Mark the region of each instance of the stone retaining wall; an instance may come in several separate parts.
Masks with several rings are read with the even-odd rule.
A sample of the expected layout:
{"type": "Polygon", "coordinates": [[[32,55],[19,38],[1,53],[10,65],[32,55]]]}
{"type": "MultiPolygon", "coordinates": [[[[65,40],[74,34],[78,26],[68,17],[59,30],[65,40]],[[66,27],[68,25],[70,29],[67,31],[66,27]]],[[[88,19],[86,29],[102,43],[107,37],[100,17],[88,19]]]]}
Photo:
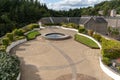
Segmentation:
{"type": "Polygon", "coordinates": [[[19,40],[15,42],[12,42],[11,45],[8,46],[6,50],[7,53],[9,53],[12,48],[18,45],[27,41],[27,39],[21,39],[23,40],[19,40]]]}

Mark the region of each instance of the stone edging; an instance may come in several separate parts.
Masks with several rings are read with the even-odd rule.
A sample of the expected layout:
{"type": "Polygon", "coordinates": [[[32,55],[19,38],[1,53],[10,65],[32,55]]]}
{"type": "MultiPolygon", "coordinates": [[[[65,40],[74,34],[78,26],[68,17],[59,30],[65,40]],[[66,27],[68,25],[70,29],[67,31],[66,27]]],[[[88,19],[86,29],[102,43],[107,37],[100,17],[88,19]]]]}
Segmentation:
{"type": "Polygon", "coordinates": [[[101,59],[101,57],[99,57],[100,66],[103,71],[109,76],[115,80],[120,80],[120,75],[119,75],[113,71],[108,68],[108,67],[104,65],[101,59]]]}
{"type": "Polygon", "coordinates": [[[20,72],[16,80],[20,80],[21,74],[20,72]]]}
{"type": "Polygon", "coordinates": [[[7,47],[6,52],[9,53],[12,48],[22,43],[27,41],[27,39],[21,39],[23,40],[19,40],[15,42],[13,42],[7,47]]]}
{"type": "MultiPolygon", "coordinates": [[[[109,76],[113,79],[115,80],[119,80],[120,79],[120,75],[119,75],[113,71],[108,68],[108,67],[104,65],[101,59],[101,57],[99,57],[100,66],[103,71],[109,76]]],[[[76,34],[84,36],[92,40],[97,44],[99,44],[97,45],[101,48],[99,49],[102,50],[102,47],[100,43],[93,38],[87,35],[79,33],[76,34]]],[[[78,32],[77,30],[68,28],[69,29],[62,27],[61,26],[62,29],[75,31],[78,32]]]]}
{"type": "MultiPolygon", "coordinates": [[[[27,41],[27,39],[21,39],[23,40],[19,40],[15,42],[11,42],[13,43],[7,47],[6,51],[9,55],[9,53],[11,50],[13,48],[18,45],[27,41]]],[[[20,80],[21,73],[20,72],[16,80],[20,80]]]]}

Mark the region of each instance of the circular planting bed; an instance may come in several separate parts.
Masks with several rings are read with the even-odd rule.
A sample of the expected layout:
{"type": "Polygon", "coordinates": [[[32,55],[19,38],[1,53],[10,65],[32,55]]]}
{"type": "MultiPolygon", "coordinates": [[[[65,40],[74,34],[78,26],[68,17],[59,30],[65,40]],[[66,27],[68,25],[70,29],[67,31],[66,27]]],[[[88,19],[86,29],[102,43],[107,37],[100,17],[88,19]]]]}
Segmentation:
{"type": "Polygon", "coordinates": [[[49,34],[44,34],[43,37],[47,39],[54,40],[62,40],[70,38],[70,37],[71,36],[60,33],[47,33],[49,34]]]}

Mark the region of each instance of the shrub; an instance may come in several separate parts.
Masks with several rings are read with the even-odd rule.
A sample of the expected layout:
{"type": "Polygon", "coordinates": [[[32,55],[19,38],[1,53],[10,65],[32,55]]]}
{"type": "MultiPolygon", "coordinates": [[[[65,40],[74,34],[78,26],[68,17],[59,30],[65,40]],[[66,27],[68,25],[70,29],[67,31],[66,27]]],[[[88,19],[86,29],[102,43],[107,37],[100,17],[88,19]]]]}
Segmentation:
{"type": "Polygon", "coordinates": [[[4,52],[0,52],[0,80],[16,80],[18,75],[20,71],[20,62],[16,56],[11,56],[4,52]]]}
{"type": "Polygon", "coordinates": [[[120,57],[120,42],[115,40],[110,40],[102,39],[102,56],[105,57],[112,59],[116,59],[120,57]]]}
{"type": "Polygon", "coordinates": [[[120,66],[115,67],[119,70],[120,70],[120,66]]]}
{"type": "Polygon", "coordinates": [[[25,39],[25,36],[17,36],[16,35],[15,40],[18,40],[25,39]]]}
{"type": "Polygon", "coordinates": [[[100,36],[102,35],[97,34],[93,34],[93,39],[94,37],[97,41],[101,42],[102,37],[100,36]]]}
{"type": "Polygon", "coordinates": [[[111,63],[109,58],[105,57],[103,57],[102,61],[104,64],[109,66],[111,63]]]}
{"type": "Polygon", "coordinates": [[[30,32],[26,35],[27,39],[27,40],[31,40],[37,38],[35,37],[41,34],[39,32],[35,30],[35,31],[30,32]]]}
{"type": "Polygon", "coordinates": [[[2,45],[0,45],[0,51],[4,51],[5,53],[6,47],[7,46],[2,45]]]}
{"type": "Polygon", "coordinates": [[[82,26],[80,26],[78,30],[80,32],[78,33],[82,33],[86,34],[87,32],[87,30],[82,26]]]}
{"type": "Polygon", "coordinates": [[[24,33],[23,29],[15,29],[13,32],[14,36],[23,36],[24,34],[24,33]]]}
{"type": "Polygon", "coordinates": [[[78,25],[74,23],[68,23],[67,25],[68,27],[78,29],[78,25]]]}
{"type": "Polygon", "coordinates": [[[92,30],[88,30],[88,34],[89,36],[93,36],[94,31],[92,30]]]}
{"type": "Polygon", "coordinates": [[[2,40],[2,44],[6,46],[8,46],[10,42],[9,38],[3,38],[2,40]]]}
{"type": "Polygon", "coordinates": [[[24,34],[23,29],[18,29],[17,32],[17,36],[24,36],[24,34]]]}
{"type": "Polygon", "coordinates": [[[14,40],[13,33],[7,33],[6,35],[7,39],[8,37],[11,42],[14,40]]]}
{"type": "Polygon", "coordinates": [[[28,27],[27,28],[31,30],[35,28],[39,28],[39,24],[30,24],[26,26],[28,27]]]}

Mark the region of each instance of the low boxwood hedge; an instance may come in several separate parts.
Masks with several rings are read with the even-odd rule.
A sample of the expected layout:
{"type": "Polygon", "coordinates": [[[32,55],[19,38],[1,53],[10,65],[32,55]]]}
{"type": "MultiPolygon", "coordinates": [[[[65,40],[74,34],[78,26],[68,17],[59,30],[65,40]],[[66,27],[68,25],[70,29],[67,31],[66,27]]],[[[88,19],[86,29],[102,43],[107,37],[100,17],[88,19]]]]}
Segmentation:
{"type": "Polygon", "coordinates": [[[26,36],[27,40],[31,40],[34,39],[39,35],[40,35],[39,31],[34,30],[34,31],[29,32],[26,36]]]}

